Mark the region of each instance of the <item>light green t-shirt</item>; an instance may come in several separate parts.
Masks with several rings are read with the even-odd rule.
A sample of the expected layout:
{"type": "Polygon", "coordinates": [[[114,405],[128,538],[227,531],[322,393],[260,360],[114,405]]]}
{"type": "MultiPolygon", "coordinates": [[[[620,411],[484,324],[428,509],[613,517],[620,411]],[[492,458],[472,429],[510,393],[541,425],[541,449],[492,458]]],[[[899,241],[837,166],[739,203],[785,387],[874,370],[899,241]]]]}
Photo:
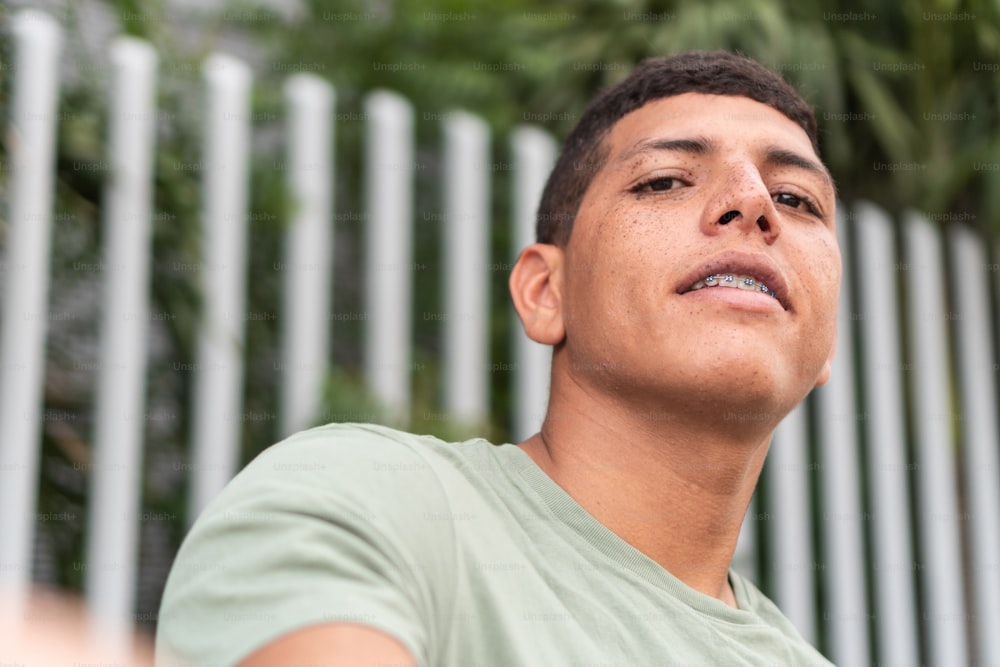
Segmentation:
{"type": "Polygon", "coordinates": [[[738,610],[689,587],[598,522],[557,485],[516,445],[495,446],[483,440],[451,443],[376,426],[334,424],[300,433],[266,450],[243,470],[204,512],[182,546],[169,577],[159,619],[157,650],[160,664],[191,664],[203,667],[233,665],[286,632],[321,622],[352,621],[378,628],[404,643],[422,667],[595,666],[785,666],[830,665],[755,586],[730,572],[738,610]]]}

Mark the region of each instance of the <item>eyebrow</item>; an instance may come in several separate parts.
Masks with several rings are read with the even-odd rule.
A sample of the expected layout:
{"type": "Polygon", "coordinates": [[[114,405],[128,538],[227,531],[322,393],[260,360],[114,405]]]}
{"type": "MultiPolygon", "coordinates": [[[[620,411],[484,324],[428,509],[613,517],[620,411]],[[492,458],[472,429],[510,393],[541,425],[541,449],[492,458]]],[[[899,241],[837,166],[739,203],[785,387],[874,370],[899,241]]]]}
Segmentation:
{"type": "MultiPolygon", "coordinates": [[[[660,151],[680,152],[695,155],[707,155],[718,150],[718,146],[712,140],[705,137],[693,137],[676,139],[649,139],[638,142],[620,155],[615,161],[621,163],[643,154],[660,151]]],[[[791,150],[772,145],[766,148],[764,156],[765,165],[777,167],[790,167],[804,170],[820,177],[834,189],[834,180],[826,167],[820,163],[791,150]]]]}
{"type": "Polygon", "coordinates": [[[692,137],[694,138],[671,139],[649,139],[638,142],[620,155],[615,162],[625,162],[639,155],[657,151],[665,151],[682,152],[697,155],[706,155],[716,150],[716,145],[710,139],[703,137],[692,137]]]}
{"type": "Polygon", "coordinates": [[[767,147],[765,155],[765,164],[782,167],[790,167],[802,169],[816,174],[829,182],[832,188],[834,182],[832,177],[827,168],[820,163],[792,151],[774,146],[767,147]]]}

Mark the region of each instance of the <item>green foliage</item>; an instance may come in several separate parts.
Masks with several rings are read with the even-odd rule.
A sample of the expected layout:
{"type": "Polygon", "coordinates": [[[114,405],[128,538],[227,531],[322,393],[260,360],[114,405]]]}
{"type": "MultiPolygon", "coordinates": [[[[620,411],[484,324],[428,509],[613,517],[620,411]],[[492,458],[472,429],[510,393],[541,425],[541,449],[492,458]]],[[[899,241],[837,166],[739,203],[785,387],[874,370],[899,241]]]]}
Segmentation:
{"type": "Polygon", "coordinates": [[[1000,59],[1000,9],[987,0],[957,0],[933,3],[810,3],[722,0],[695,4],[673,1],[506,3],[502,9],[481,2],[428,4],[412,0],[374,5],[328,0],[310,0],[304,15],[291,24],[297,39],[287,40],[288,25],[267,20],[248,23],[282,66],[313,67],[337,85],[343,107],[352,109],[364,92],[380,86],[396,90],[411,98],[419,111],[434,114],[459,106],[486,117],[500,135],[525,119],[542,124],[563,137],[595,90],[620,79],[640,58],[694,49],[722,48],[741,51],[782,72],[815,104],[823,135],[823,150],[845,200],[868,198],[892,210],[913,207],[944,219],[973,216],[980,227],[1000,219],[999,171],[981,167],[997,162],[1000,145],[988,134],[998,125],[997,64],[1000,59]]]}

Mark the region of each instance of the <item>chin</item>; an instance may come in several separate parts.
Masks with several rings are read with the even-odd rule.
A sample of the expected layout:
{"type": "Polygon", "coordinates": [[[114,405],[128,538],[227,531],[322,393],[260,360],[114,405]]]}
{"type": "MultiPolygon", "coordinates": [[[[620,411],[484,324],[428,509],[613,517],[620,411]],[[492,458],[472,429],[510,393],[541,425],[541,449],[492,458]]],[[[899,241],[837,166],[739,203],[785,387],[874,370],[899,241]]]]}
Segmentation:
{"type": "MultiPolygon", "coordinates": [[[[754,360],[745,356],[739,357],[715,356],[681,378],[679,384],[672,383],[664,388],[661,375],[660,388],[670,402],[684,404],[686,410],[698,412],[748,427],[753,425],[773,427],[803,400],[813,388],[822,366],[817,366],[812,374],[802,374],[802,366],[771,358],[754,360]]],[[[685,363],[692,365],[695,360],[688,358],[685,363]]],[[[673,374],[672,380],[679,379],[673,374]]]]}

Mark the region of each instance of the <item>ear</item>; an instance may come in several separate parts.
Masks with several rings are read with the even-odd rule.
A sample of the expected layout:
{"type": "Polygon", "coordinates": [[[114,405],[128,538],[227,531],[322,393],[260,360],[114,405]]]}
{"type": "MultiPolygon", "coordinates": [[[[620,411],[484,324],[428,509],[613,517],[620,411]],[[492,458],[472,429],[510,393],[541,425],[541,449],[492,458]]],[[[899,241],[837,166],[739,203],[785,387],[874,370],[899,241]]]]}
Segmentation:
{"type": "Polygon", "coordinates": [[[539,343],[553,346],[561,343],[565,336],[565,328],[563,318],[563,250],[555,245],[545,244],[535,244],[526,248],[521,254],[514,266],[509,281],[509,286],[513,303],[528,337],[539,343]]]}
{"type": "Polygon", "coordinates": [[[832,368],[832,361],[836,351],[838,334],[837,336],[837,330],[835,327],[833,342],[832,341],[830,352],[821,370],[816,382],[816,387],[821,386],[827,383],[830,377],[832,368]]]}

